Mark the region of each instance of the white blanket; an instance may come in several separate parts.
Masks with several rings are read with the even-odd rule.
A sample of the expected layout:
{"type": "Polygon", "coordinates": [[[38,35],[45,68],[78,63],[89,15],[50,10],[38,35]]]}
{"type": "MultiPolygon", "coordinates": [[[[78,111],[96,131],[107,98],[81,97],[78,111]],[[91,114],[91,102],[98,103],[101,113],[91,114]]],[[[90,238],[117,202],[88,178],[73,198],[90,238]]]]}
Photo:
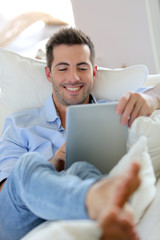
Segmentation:
{"type": "MultiPolygon", "coordinates": [[[[110,175],[114,176],[124,171],[127,167],[131,161],[135,160],[135,159],[141,163],[141,170],[140,174],[142,182],[141,186],[137,192],[133,196],[131,200],[131,205],[133,209],[135,216],[135,221],[138,222],[142,216],[145,210],[152,201],[156,193],[155,182],[155,177],[150,157],[147,150],[147,141],[145,137],[141,137],[137,142],[137,143],[133,145],[127,154],[122,158],[117,166],[111,171],[110,175]]],[[[60,221],[56,222],[52,221],[48,221],[42,224],[33,230],[22,239],[24,240],[54,240],[98,240],[101,235],[101,231],[98,226],[96,222],[89,220],[77,220],[75,221],[60,221]]]]}

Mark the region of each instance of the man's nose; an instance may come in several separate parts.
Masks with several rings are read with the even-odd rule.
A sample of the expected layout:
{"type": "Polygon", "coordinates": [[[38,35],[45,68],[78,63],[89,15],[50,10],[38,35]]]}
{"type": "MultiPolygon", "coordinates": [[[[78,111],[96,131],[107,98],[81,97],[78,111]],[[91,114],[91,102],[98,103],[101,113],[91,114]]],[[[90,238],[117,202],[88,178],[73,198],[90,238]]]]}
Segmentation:
{"type": "Polygon", "coordinates": [[[79,81],[80,79],[78,72],[76,70],[72,70],[71,73],[70,80],[73,81],[79,81]]]}

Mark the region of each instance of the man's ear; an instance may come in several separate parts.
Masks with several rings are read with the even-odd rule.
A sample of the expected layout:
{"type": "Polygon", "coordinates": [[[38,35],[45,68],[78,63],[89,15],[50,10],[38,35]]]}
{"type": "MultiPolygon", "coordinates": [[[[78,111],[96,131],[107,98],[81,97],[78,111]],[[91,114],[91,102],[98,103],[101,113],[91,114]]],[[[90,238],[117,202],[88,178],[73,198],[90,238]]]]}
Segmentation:
{"type": "Polygon", "coordinates": [[[97,71],[97,65],[95,65],[93,69],[93,78],[95,79],[97,71]]]}
{"type": "Polygon", "coordinates": [[[51,83],[52,81],[52,79],[50,70],[48,66],[45,66],[45,73],[47,78],[51,83]]]}

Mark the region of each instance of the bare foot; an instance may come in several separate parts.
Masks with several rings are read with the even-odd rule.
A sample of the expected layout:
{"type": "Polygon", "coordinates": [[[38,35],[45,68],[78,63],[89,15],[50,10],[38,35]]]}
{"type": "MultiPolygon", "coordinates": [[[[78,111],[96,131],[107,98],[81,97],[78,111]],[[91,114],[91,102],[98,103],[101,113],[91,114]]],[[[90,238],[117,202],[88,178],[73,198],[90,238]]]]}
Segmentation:
{"type": "Polygon", "coordinates": [[[137,233],[136,228],[134,225],[133,215],[130,209],[123,209],[114,207],[114,208],[109,209],[106,213],[105,210],[103,214],[99,220],[99,225],[102,230],[102,235],[101,240],[139,240],[138,234],[137,233]]]}
{"type": "Polygon", "coordinates": [[[121,240],[121,239],[125,240],[129,239],[130,240],[136,240],[138,239],[135,228],[133,218],[133,214],[129,211],[125,209],[124,205],[128,201],[129,197],[133,194],[140,185],[140,181],[139,172],[140,168],[139,164],[135,162],[131,164],[130,168],[122,175],[118,177],[112,178],[105,178],[98,182],[93,185],[90,189],[87,195],[86,201],[86,205],[88,212],[89,218],[97,220],[103,232],[102,240],[121,240]]]}

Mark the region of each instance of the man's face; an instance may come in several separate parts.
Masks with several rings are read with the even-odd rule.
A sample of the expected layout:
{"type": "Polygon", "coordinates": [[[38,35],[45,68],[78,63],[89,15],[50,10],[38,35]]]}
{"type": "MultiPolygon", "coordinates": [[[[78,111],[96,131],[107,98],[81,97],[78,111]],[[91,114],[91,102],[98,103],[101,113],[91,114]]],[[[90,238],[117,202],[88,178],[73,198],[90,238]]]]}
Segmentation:
{"type": "Polygon", "coordinates": [[[53,53],[54,59],[52,64],[51,71],[47,77],[52,82],[53,88],[53,100],[57,106],[65,106],[78,104],[89,103],[89,94],[93,85],[93,82],[96,75],[96,67],[93,68],[90,58],[90,48],[86,45],[74,45],[70,46],[62,44],[54,48],[53,53]]]}

